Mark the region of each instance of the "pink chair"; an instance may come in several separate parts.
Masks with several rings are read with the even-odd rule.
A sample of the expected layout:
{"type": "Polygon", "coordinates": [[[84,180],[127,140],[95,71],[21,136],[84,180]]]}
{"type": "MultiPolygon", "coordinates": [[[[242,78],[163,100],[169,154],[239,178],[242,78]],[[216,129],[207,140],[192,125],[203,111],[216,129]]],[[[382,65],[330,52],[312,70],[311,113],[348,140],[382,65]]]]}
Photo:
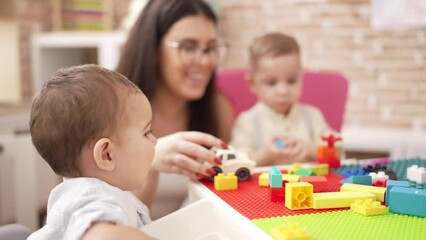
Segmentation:
{"type": "MultiPolygon", "coordinates": [[[[322,72],[306,71],[304,74],[304,81],[301,99],[301,102],[313,105],[321,109],[327,121],[332,128],[337,131],[340,131],[343,123],[348,89],[348,81],[344,76],[336,72],[322,72]]],[[[257,100],[257,98],[249,89],[244,79],[245,75],[248,73],[248,69],[237,69],[233,70],[222,70],[217,73],[216,85],[219,90],[229,98],[233,105],[236,116],[242,111],[247,109],[254,105],[257,100]]]]}

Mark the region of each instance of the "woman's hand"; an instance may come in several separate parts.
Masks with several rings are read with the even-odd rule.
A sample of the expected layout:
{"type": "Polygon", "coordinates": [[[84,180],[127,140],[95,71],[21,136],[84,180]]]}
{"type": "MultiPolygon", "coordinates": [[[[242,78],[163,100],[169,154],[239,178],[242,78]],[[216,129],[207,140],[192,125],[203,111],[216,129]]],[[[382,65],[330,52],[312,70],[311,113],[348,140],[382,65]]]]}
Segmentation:
{"type": "Polygon", "coordinates": [[[153,163],[153,168],[161,172],[176,173],[187,176],[192,179],[199,179],[205,176],[208,177],[215,175],[217,173],[211,168],[206,166],[203,162],[208,162],[214,165],[220,165],[221,161],[215,154],[207,149],[211,147],[224,148],[228,147],[223,141],[211,135],[204,133],[192,131],[193,132],[178,132],[158,139],[156,146],[156,151],[153,163]]]}

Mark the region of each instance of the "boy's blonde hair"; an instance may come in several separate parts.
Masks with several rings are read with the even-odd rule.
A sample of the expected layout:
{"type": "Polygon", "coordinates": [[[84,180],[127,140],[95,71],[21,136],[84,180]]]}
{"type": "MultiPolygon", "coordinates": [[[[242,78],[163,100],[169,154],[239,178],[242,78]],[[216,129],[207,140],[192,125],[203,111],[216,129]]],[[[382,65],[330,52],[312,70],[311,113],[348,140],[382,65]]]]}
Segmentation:
{"type": "Polygon", "coordinates": [[[58,70],[44,85],[39,95],[33,100],[30,119],[30,130],[33,143],[39,153],[48,163],[56,174],[67,177],[80,177],[79,158],[82,148],[90,140],[115,134],[117,130],[118,122],[125,118],[124,113],[126,98],[129,94],[141,92],[139,88],[121,74],[95,65],[83,65],[58,70]]]}
{"type": "Polygon", "coordinates": [[[300,49],[298,44],[296,40],[292,37],[285,34],[280,33],[269,33],[255,39],[252,43],[249,49],[249,55],[250,65],[252,69],[255,69],[257,65],[257,61],[262,57],[269,56],[273,57],[295,53],[300,53],[300,49]]]}

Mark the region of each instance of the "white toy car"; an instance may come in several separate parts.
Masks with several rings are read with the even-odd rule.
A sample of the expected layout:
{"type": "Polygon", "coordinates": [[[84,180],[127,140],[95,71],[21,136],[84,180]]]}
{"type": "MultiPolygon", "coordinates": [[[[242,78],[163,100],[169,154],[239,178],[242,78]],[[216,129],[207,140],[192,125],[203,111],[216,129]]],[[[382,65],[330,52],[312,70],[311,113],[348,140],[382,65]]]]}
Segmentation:
{"type": "Polygon", "coordinates": [[[210,148],[210,151],[213,151],[217,157],[219,157],[222,161],[222,165],[209,165],[218,173],[234,173],[240,181],[245,181],[250,178],[253,171],[256,165],[254,161],[249,159],[245,153],[235,151],[230,145],[227,149],[210,148]]]}

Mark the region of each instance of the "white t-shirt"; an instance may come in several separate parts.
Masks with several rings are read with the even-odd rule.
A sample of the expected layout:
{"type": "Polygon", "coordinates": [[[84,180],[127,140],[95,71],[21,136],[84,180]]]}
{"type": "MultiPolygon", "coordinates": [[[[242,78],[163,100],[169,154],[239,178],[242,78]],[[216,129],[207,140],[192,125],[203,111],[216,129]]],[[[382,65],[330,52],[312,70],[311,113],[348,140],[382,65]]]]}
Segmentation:
{"type": "Polygon", "coordinates": [[[314,152],[316,147],[322,144],[321,136],[334,133],[327,123],[320,110],[313,106],[299,103],[294,105],[287,116],[277,112],[259,100],[253,107],[241,113],[238,117],[234,125],[230,144],[236,149],[250,154],[266,145],[271,143],[276,136],[290,136],[305,142],[314,152]]]}
{"type": "Polygon", "coordinates": [[[42,228],[31,235],[27,240],[33,240],[40,239],[47,240],[52,239],[56,240],[61,239],[68,240],[81,239],[84,234],[93,223],[104,221],[111,222],[117,224],[138,228],[150,222],[149,212],[147,207],[131,193],[124,191],[96,178],[73,178],[66,180],[54,188],[49,196],[46,225],[42,228]]]}

